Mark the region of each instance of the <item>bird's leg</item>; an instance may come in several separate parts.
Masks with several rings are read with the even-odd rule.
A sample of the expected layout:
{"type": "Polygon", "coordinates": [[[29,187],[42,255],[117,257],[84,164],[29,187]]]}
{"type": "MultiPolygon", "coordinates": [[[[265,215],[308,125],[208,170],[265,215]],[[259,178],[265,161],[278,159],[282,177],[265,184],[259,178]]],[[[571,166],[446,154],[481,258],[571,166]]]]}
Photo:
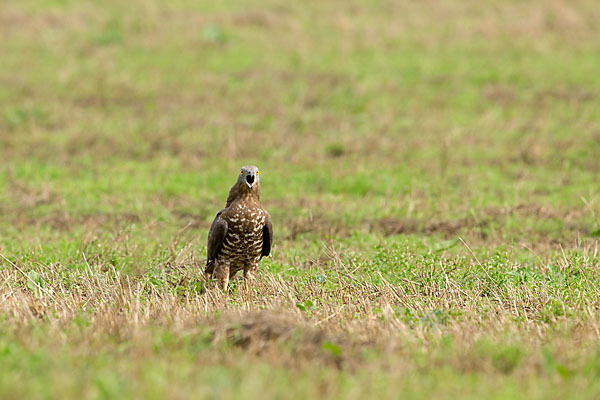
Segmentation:
{"type": "Polygon", "coordinates": [[[229,263],[225,262],[219,262],[215,267],[212,277],[216,280],[216,283],[219,288],[225,291],[227,289],[229,278],[230,271],[230,267],[229,263]]]}
{"type": "Polygon", "coordinates": [[[256,275],[257,267],[259,266],[251,266],[249,267],[244,269],[244,280],[246,289],[249,289],[250,285],[254,282],[256,275]]]}

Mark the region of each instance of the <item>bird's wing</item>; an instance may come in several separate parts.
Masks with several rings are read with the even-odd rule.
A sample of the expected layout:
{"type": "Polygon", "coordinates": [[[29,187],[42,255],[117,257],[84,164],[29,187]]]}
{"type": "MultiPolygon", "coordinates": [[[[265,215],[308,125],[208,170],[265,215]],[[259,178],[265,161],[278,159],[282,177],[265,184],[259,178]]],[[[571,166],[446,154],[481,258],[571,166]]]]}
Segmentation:
{"type": "Polygon", "coordinates": [[[210,228],[208,236],[207,245],[207,268],[213,263],[215,258],[220,250],[228,228],[228,224],[226,220],[220,217],[224,210],[221,210],[216,216],[210,228]]]}
{"type": "Polygon", "coordinates": [[[269,256],[273,240],[273,229],[271,221],[269,217],[267,217],[266,222],[263,228],[263,242],[261,256],[264,257],[269,256]]]}

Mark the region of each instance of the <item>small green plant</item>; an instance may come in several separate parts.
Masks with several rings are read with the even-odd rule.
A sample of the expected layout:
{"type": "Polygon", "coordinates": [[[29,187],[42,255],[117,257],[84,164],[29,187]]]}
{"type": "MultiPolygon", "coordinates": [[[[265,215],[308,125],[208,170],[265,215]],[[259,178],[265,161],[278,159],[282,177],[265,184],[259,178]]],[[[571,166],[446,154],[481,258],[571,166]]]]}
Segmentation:
{"type": "Polygon", "coordinates": [[[314,307],[314,303],[310,300],[309,301],[308,299],[303,302],[297,302],[296,305],[297,308],[304,312],[306,312],[310,310],[314,307]]]}
{"type": "Polygon", "coordinates": [[[337,358],[341,357],[342,353],[342,351],[340,347],[334,343],[329,341],[324,341],[321,346],[324,351],[337,358]]]}

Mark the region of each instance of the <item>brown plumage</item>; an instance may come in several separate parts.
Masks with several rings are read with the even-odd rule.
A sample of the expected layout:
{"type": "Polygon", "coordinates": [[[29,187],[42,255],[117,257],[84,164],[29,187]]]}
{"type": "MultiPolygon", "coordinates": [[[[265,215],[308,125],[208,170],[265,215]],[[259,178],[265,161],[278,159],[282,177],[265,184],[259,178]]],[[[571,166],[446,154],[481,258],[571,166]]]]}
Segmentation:
{"type": "Polygon", "coordinates": [[[254,278],[261,258],[269,255],[273,239],[273,230],[269,214],[260,206],[260,189],[258,168],[254,166],[244,166],[241,170],[237,181],[230,190],[225,207],[216,215],[209,232],[207,246],[207,259],[205,272],[208,277],[217,281],[219,287],[226,289],[229,281],[238,271],[242,270],[247,284],[254,278]]]}

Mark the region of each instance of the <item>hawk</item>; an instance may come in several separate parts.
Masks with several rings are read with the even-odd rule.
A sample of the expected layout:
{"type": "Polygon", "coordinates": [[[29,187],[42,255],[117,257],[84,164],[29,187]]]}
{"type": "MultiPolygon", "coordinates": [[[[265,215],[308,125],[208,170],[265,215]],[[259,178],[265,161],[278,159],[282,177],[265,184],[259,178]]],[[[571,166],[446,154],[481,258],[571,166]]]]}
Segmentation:
{"type": "Polygon", "coordinates": [[[260,197],[259,169],[255,166],[245,166],[241,168],[236,182],[230,189],[225,208],[218,212],[209,230],[207,245],[207,258],[205,272],[208,278],[216,280],[218,286],[225,290],[229,281],[238,271],[242,270],[246,284],[250,283],[255,277],[259,261],[270,254],[273,238],[273,230],[269,215],[261,206],[259,201],[260,197]]]}

